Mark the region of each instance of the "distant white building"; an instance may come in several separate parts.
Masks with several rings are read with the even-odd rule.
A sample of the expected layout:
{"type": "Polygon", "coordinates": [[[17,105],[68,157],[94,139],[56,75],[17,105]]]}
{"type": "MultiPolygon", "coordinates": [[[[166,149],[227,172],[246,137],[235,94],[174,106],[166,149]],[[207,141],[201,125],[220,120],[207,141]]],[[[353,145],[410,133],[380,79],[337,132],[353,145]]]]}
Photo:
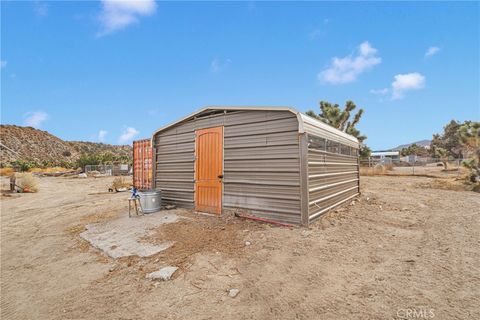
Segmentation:
{"type": "Polygon", "coordinates": [[[386,162],[399,161],[400,159],[400,152],[398,151],[375,151],[371,153],[371,158],[375,160],[377,160],[381,162],[386,162]]]}

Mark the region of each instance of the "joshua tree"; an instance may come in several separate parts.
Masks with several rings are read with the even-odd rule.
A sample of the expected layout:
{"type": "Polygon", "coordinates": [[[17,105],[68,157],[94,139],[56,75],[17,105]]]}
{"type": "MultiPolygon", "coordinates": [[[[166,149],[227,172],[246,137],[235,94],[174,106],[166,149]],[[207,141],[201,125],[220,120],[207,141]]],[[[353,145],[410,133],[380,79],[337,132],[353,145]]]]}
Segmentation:
{"type": "Polygon", "coordinates": [[[448,163],[449,153],[446,149],[438,147],[435,150],[435,157],[438,157],[443,164],[445,170],[447,170],[448,163]]]}
{"type": "Polygon", "coordinates": [[[465,123],[458,128],[458,133],[460,142],[464,150],[468,154],[466,155],[474,153],[472,159],[463,162],[463,165],[471,170],[470,180],[473,182],[476,182],[480,180],[480,122],[465,121],[465,123]]]}
{"type": "Polygon", "coordinates": [[[328,102],[324,101],[320,101],[320,113],[318,114],[311,110],[307,111],[306,114],[317,119],[326,123],[336,128],[354,136],[361,142],[362,142],[368,138],[362,134],[355,127],[360,120],[363,114],[364,110],[360,109],[354,116],[352,120],[350,120],[351,113],[356,107],[355,103],[351,100],[347,101],[343,110],[341,110],[338,104],[332,104],[328,102]]]}
{"type": "Polygon", "coordinates": [[[364,111],[362,108],[354,115],[352,120],[350,120],[351,113],[356,107],[355,103],[351,100],[347,101],[343,110],[341,110],[338,104],[334,104],[324,101],[320,101],[320,113],[318,114],[311,110],[307,111],[306,114],[310,116],[326,123],[336,128],[356,137],[359,141],[361,146],[360,149],[360,156],[369,158],[371,150],[362,142],[368,138],[361,134],[359,130],[355,128],[362,116],[364,111]]]}

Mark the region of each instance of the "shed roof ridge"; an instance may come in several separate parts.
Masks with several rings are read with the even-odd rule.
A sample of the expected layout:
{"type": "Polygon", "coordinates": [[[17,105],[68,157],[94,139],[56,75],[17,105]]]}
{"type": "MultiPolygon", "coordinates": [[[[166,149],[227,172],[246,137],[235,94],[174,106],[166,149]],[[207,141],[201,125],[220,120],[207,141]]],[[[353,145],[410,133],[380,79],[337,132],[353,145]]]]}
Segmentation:
{"type": "Polygon", "coordinates": [[[239,111],[244,110],[252,110],[275,111],[288,111],[296,115],[299,125],[299,132],[304,134],[305,130],[304,125],[306,118],[310,125],[311,123],[317,127],[325,130],[350,140],[354,142],[358,143],[357,138],[343,131],[333,127],[319,120],[300,112],[293,107],[289,106],[234,106],[210,105],[199,109],[192,113],[178,120],[168,124],[154,131],[152,135],[152,138],[158,133],[167,129],[177,124],[187,120],[203,112],[210,110],[235,110],[239,111]]]}

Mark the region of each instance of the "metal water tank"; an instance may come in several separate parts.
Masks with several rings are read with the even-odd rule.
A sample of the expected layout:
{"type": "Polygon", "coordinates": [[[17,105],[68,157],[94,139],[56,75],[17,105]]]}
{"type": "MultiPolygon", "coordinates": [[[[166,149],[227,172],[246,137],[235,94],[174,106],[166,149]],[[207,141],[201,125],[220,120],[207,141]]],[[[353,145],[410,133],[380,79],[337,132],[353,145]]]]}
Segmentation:
{"type": "Polygon", "coordinates": [[[161,210],[161,190],[142,190],[138,192],[138,193],[140,197],[140,202],[144,213],[151,213],[156,212],[161,210]]]}

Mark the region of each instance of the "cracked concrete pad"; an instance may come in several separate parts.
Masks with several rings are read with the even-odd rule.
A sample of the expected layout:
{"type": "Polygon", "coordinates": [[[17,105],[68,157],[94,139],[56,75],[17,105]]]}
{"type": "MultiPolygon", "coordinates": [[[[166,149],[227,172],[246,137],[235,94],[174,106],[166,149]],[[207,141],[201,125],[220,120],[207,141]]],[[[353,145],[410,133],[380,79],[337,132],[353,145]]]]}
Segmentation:
{"type": "Polygon", "coordinates": [[[101,250],[109,256],[115,259],[128,256],[136,255],[142,257],[147,257],[169,248],[174,242],[167,242],[156,245],[141,241],[141,238],[149,234],[151,230],[163,224],[176,222],[179,217],[174,211],[159,212],[142,216],[137,216],[130,218],[126,215],[123,217],[103,223],[86,225],[86,230],[79,236],[89,242],[92,246],[101,250]]]}

